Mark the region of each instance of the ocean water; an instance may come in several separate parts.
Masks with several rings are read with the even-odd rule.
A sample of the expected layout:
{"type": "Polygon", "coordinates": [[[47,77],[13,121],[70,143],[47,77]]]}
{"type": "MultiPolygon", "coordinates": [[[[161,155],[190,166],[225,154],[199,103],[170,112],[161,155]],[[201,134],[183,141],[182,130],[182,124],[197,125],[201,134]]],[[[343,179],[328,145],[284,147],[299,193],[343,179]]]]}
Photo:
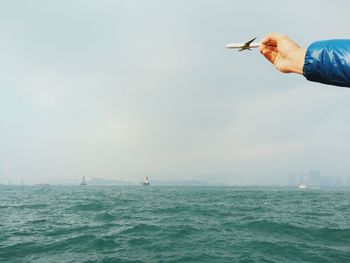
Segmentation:
{"type": "Polygon", "coordinates": [[[307,189],[303,190],[283,188],[192,187],[140,186],[106,187],[66,187],[60,186],[40,187],[28,186],[20,187],[0,186],[0,262],[242,262],[350,262],[350,189],[307,189]]]}

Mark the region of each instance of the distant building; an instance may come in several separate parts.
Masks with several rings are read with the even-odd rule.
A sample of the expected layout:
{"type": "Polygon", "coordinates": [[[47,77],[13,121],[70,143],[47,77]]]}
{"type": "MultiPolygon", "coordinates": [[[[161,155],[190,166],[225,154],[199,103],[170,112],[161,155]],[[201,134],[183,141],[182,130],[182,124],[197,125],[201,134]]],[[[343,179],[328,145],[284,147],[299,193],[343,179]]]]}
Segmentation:
{"type": "Polygon", "coordinates": [[[289,185],[291,186],[295,186],[299,184],[297,175],[294,173],[289,173],[289,185]]]}
{"type": "Polygon", "coordinates": [[[307,176],[308,177],[306,173],[303,172],[299,174],[299,176],[298,185],[302,184],[306,185],[308,184],[308,180],[307,176]]]}
{"type": "Polygon", "coordinates": [[[336,186],[344,186],[344,182],[342,178],[339,176],[335,176],[333,179],[333,184],[336,186]]]}
{"type": "Polygon", "coordinates": [[[350,175],[348,175],[345,180],[345,184],[346,186],[350,186],[350,175]]]}
{"type": "Polygon", "coordinates": [[[324,186],[334,186],[334,182],[333,177],[329,176],[322,176],[321,181],[321,185],[324,186]]]}
{"type": "Polygon", "coordinates": [[[297,173],[299,174],[294,173],[290,173],[288,174],[289,180],[288,185],[293,186],[305,185],[309,187],[331,187],[346,186],[350,186],[350,175],[346,176],[321,176],[321,175],[320,171],[316,170],[311,170],[307,173],[303,172],[297,173]]]}
{"type": "Polygon", "coordinates": [[[310,170],[309,173],[308,180],[308,184],[311,186],[321,186],[321,180],[322,178],[319,171],[315,170],[310,170]]]}

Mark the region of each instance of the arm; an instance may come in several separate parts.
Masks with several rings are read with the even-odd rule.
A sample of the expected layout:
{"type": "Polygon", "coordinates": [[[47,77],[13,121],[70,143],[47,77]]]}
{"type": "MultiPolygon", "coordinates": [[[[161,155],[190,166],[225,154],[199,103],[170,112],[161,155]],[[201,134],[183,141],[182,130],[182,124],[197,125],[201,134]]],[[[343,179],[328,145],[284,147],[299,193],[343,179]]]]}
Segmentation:
{"type": "Polygon", "coordinates": [[[346,87],[350,87],[350,40],[327,40],[323,41],[318,41],[311,44],[307,50],[305,58],[304,69],[304,76],[309,80],[333,85],[346,87]]]}

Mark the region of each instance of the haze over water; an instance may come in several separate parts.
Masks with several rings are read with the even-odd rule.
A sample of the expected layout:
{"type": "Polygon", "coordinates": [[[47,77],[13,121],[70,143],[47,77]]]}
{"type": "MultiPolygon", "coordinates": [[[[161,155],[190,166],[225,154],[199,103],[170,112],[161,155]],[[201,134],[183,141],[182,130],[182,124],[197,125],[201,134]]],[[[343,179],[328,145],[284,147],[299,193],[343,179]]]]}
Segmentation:
{"type": "Polygon", "coordinates": [[[300,190],[287,188],[192,187],[161,186],[71,187],[57,186],[45,187],[20,187],[0,186],[0,262],[7,262],[346,262],[350,257],[350,189],[312,189],[300,190]]]}

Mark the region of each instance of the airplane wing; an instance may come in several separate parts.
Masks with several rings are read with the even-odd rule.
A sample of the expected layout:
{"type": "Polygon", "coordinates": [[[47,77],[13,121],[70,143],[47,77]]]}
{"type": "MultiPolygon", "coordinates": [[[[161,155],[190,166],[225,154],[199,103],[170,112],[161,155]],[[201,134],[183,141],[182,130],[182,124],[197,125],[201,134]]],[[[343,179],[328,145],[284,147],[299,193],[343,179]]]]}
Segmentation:
{"type": "Polygon", "coordinates": [[[250,46],[250,45],[256,38],[255,36],[255,38],[249,41],[244,44],[246,46],[250,46]]]}
{"type": "Polygon", "coordinates": [[[244,43],[234,43],[228,44],[227,43],[226,48],[240,49],[237,51],[250,50],[250,48],[258,48],[260,45],[260,43],[255,43],[256,37],[251,40],[243,44],[244,43]]]}

